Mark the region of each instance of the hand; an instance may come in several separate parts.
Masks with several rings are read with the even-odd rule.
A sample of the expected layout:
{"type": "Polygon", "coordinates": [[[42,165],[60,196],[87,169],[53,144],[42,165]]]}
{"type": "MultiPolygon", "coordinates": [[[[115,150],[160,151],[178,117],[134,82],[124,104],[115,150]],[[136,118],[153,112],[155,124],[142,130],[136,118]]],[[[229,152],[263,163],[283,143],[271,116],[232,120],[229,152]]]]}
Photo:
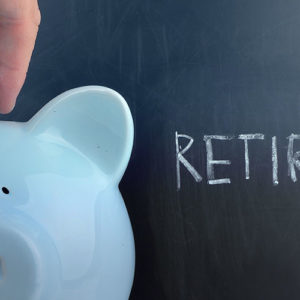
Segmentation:
{"type": "Polygon", "coordinates": [[[37,0],[0,0],[0,113],[9,113],[15,106],[16,99],[24,83],[30,60],[33,50],[40,22],[41,18],[37,0]]]}

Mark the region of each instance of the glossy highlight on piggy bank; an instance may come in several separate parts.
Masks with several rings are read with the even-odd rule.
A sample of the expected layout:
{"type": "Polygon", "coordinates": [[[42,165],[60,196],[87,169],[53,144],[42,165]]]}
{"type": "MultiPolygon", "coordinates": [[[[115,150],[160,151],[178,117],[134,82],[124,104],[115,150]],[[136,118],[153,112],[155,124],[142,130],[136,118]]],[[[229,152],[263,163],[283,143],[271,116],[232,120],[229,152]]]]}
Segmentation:
{"type": "Polygon", "coordinates": [[[0,134],[1,138],[0,157],[1,164],[0,181],[0,299],[15,300],[128,300],[131,288],[134,274],[135,255],[132,230],[127,211],[118,186],[127,166],[131,153],[133,141],[133,124],[130,111],[124,99],[116,92],[108,88],[96,86],[89,86],[70,90],[55,98],[46,105],[26,123],[0,121],[0,134]]]}

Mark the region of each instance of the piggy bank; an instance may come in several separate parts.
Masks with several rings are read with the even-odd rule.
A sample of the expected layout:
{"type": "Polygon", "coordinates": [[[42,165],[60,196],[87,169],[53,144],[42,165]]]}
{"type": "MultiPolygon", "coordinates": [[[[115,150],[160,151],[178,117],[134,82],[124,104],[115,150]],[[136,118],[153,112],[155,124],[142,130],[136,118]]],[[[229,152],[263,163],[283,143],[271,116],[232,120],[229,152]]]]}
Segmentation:
{"type": "Polygon", "coordinates": [[[129,108],[120,94],[108,88],[95,86],[89,86],[68,91],[52,100],[26,123],[0,121],[0,136],[1,140],[0,157],[0,300],[128,300],[133,280],[135,259],[133,234],[127,211],[118,187],[129,160],[133,143],[133,123],[129,108]]]}

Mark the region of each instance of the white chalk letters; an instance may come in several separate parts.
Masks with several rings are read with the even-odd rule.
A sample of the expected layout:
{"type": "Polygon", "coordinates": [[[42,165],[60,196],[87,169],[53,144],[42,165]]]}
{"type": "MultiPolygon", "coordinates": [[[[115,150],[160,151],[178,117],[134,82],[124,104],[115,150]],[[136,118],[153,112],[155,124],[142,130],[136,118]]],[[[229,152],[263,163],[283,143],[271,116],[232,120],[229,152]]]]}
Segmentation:
{"type": "Polygon", "coordinates": [[[184,165],[194,178],[196,182],[201,182],[202,178],[198,172],[195,169],[183,156],[183,154],[189,150],[192,145],[194,141],[192,137],[182,134],[178,134],[176,131],[175,135],[176,149],[176,155],[177,159],[176,159],[177,179],[177,189],[179,190],[181,186],[180,173],[180,162],[184,165]],[[186,147],[182,150],[180,150],[181,146],[179,146],[179,138],[184,138],[189,140],[189,142],[186,147]]]}
{"type": "Polygon", "coordinates": [[[230,179],[228,178],[219,179],[215,179],[214,173],[214,169],[213,165],[216,164],[220,165],[221,164],[225,165],[229,165],[232,163],[228,160],[214,160],[213,158],[212,139],[223,140],[229,140],[235,138],[231,136],[213,135],[204,135],[204,140],[206,144],[207,158],[207,170],[208,184],[227,184],[231,183],[230,179]]]}
{"type": "MultiPolygon", "coordinates": [[[[214,160],[213,144],[213,140],[229,141],[236,138],[244,141],[245,178],[246,180],[250,180],[250,171],[249,150],[248,146],[250,140],[264,140],[265,138],[264,134],[256,133],[254,134],[241,134],[237,136],[229,135],[204,135],[203,140],[206,146],[207,161],[206,163],[207,183],[211,185],[222,184],[230,184],[231,182],[230,178],[215,178],[215,174],[214,169],[215,165],[231,165],[231,161],[226,159],[222,160],[214,160]]],[[[201,182],[203,178],[187,159],[183,156],[191,147],[194,142],[192,137],[185,134],[179,134],[176,130],[175,134],[176,156],[176,166],[177,188],[179,191],[181,188],[181,175],[180,168],[181,164],[185,167],[192,176],[196,182],[201,182]],[[187,140],[186,146],[182,149],[180,138],[187,140]]],[[[300,151],[294,152],[294,140],[300,140],[300,135],[292,134],[287,137],[288,141],[287,153],[288,175],[294,183],[297,181],[296,169],[300,171],[300,151]]],[[[273,135],[271,142],[272,168],[272,177],[273,185],[275,186],[279,184],[278,173],[278,160],[277,137],[273,135]]]]}

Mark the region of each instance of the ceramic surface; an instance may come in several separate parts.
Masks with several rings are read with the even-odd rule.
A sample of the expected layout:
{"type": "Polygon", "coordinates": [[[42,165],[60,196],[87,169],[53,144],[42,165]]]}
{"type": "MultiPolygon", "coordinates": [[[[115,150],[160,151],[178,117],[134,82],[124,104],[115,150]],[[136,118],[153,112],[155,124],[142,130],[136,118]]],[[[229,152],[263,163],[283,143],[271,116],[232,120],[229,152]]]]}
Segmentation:
{"type": "Polygon", "coordinates": [[[32,119],[24,123],[0,121],[0,135],[1,139],[0,156],[0,300],[128,300],[133,280],[135,256],[132,230],[128,214],[118,187],[129,160],[133,142],[133,124],[130,111],[124,99],[116,92],[108,88],[96,86],[89,86],[68,91],[52,100],[37,113],[32,119]]]}

